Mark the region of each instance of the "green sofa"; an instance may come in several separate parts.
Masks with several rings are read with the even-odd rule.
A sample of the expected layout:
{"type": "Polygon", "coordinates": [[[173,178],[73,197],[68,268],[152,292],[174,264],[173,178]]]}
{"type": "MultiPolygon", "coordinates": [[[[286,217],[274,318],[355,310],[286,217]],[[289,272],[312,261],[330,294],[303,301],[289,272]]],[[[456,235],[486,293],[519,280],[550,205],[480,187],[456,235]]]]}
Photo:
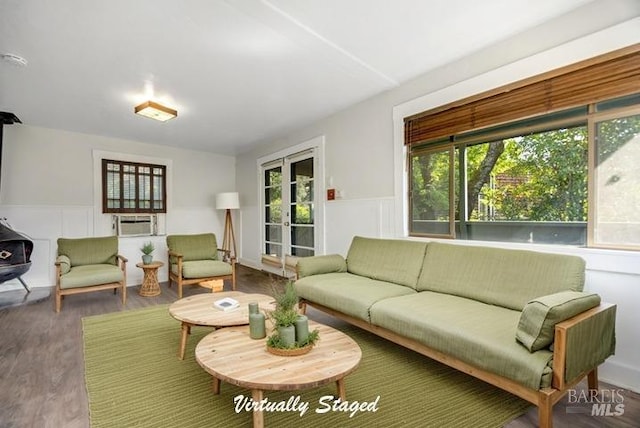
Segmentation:
{"type": "Polygon", "coordinates": [[[218,279],[230,279],[232,291],[236,289],[235,268],[235,259],[230,259],[229,263],[222,260],[219,254],[222,250],[218,249],[216,237],[212,232],[203,234],[168,235],[166,239],[169,262],[168,268],[169,286],[174,282],[178,285],[178,298],[182,298],[184,285],[192,285],[207,281],[218,279]]]}
{"type": "Polygon", "coordinates": [[[538,252],[442,243],[355,237],[345,258],[339,255],[318,256],[299,259],[297,267],[298,279],[295,284],[303,310],[310,305],[351,323],[502,388],[538,406],[540,427],[552,427],[552,406],[573,386],[587,376],[590,388],[597,388],[597,366],[615,352],[615,306],[601,302],[599,295],[584,292],[585,262],[579,257],[538,252]]]}
{"type": "Polygon", "coordinates": [[[57,243],[57,257],[55,262],[56,274],[56,285],[55,308],[56,312],[60,312],[62,299],[67,295],[103,290],[107,289],[120,290],[122,299],[122,305],[126,305],[126,258],[118,254],[118,238],[113,236],[70,239],[68,238],[58,238],[57,243]]]}

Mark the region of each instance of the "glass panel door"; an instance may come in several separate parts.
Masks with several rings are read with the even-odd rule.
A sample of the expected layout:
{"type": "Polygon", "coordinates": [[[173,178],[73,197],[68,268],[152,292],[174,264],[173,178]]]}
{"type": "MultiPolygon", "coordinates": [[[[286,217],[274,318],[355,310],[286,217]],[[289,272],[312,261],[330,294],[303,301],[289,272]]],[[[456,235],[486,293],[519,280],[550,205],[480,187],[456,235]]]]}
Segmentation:
{"type": "Polygon", "coordinates": [[[318,193],[315,188],[316,182],[314,174],[315,160],[313,150],[293,155],[262,166],[263,174],[263,200],[264,220],[263,227],[264,235],[262,263],[277,269],[284,269],[284,260],[286,256],[303,257],[312,256],[316,253],[315,198],[318,193]]]}
{"type": "Polygon", "coordinates": [[[270,167],[264,169],[264,254],[276,258],[281,258],[283,254],[282,211],[283,204],[282,197],[282,164],[270,167]]]}
{"type": "Polygon", "coordinates": [[[290,162],[290,195],[289,212],[290,216],[289,247],[287,254],[300,257],[310,256],[314,256],[314,160],[312,156],[311,158],[290,162]]]}

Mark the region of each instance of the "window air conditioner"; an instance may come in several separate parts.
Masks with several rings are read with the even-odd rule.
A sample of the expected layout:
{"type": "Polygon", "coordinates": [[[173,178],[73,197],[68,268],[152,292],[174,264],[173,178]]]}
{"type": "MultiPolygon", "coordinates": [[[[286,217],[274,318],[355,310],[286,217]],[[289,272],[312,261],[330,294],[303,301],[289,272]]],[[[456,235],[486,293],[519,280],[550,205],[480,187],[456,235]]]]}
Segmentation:
{"type": "Polygon", "coordinates": [[[147,215],[114,215],[114,223],[117,236],[149,236],[157,234],[157,216],[152,214],[147,215]]]}

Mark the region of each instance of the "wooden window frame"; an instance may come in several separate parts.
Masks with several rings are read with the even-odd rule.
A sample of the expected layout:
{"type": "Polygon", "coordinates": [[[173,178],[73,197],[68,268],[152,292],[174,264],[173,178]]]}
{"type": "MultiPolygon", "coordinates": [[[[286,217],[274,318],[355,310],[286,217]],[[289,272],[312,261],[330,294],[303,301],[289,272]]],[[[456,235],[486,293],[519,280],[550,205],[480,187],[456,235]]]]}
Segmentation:
{"type": "MultiPolygon", "coordinates": [[[[498,128],[506,126],[512,131],[517,128],[516,123],[540,119],[544,120],[532,126],[523,126],[528,132],[583,120],[588,130],[588,201],[586,246],[592,248],[604,248],[638,250],[640,245],[608,244],[596,241],[594,235],[596,203],[594,193],[595,174],[594,169],[594,122],[602,117],[614,117],[639,110],[640,106],[624,107],[601,113],[594,111],[595,104],[639,93],[640,69],[640,43],[631,46],[602,55],[469,97],[420,113],[405,118],[405,143],[408,163],[415,151],[428,149],[444,144],[453,147],[462,146],[478,140],[477,134],[487,137],[497,128],[496,135],[501,135],[503,130],[498,128]],[[584,115],[554,119],[555,115],[580,107],[587,107],[584,115]]],[[[409,228],[409,236],[438,236],[416,233],[409,228]]],[[[408,205],[411,209],[412,196],[409,190],[408,205]]],[[[408,220],[411,225],[412,210],[408,209],[408,220]]],[[[412,180],[410,165],[408,179],[412,180]]],[[[455,220],[451,217],[452,227],[455,220]]],[[[411,189],[411,180],[407,185],[411,189]]],[[[456,238],[454,231],[452,238],[456,238]]]]}
{"type": "Polygon", "coordinates": [[[167,197],[166,193],[167,185],[167,174],[165,165],[154,164],[135,162],[107,159],[102,159],[102,213],[118,214],[125,213],[129,214],[144,213],[155,214],[167,212],[167,197]],[[117,165],[120,167],[119,176],[120,187],[119,198],[119,207],[114,208],[109,206],[108,189],[108,165],[117,165]],[[124,208],[124,193],[123,189],[124,183],[125,167],[130,167],[136,171],[132,174],[135,178],[135,208],[124,208]],[[147,200],[142,200],[140,196],[140,175],[147,175],[140,172],[140,168],[150,168],[150,179],[149,188],[150,198],[147,200]],[[162,187],[161,197],[160,201],[154,199],[154,180],[157,176],[161,179],[162,187]],[[142,202],[149,202],[149,208],[141,207],[142,202]],[[162,203],[160,208],[153,208],[157,201],[162,203]],[[160,170],[162,174],[156,174],[154,170],[160,170]]]}

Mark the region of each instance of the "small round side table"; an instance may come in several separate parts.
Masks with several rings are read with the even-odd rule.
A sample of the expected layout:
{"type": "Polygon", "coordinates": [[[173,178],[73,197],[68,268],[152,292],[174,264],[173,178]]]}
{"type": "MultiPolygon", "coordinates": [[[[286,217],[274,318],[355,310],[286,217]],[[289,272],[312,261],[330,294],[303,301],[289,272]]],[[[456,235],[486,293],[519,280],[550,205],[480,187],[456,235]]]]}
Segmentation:
{"type": "Polygon", "coordinates": [[[139,291],[139,295],[146,297],[151,297],[156,296],[161,294],[161,290],[159,284],[157,275],[158,269],[164,265],[164,263],[159,261],[155,261],[149,264],[137,263],[136,266],[143,269],[144,275],[143,282],[139,291]]]}

